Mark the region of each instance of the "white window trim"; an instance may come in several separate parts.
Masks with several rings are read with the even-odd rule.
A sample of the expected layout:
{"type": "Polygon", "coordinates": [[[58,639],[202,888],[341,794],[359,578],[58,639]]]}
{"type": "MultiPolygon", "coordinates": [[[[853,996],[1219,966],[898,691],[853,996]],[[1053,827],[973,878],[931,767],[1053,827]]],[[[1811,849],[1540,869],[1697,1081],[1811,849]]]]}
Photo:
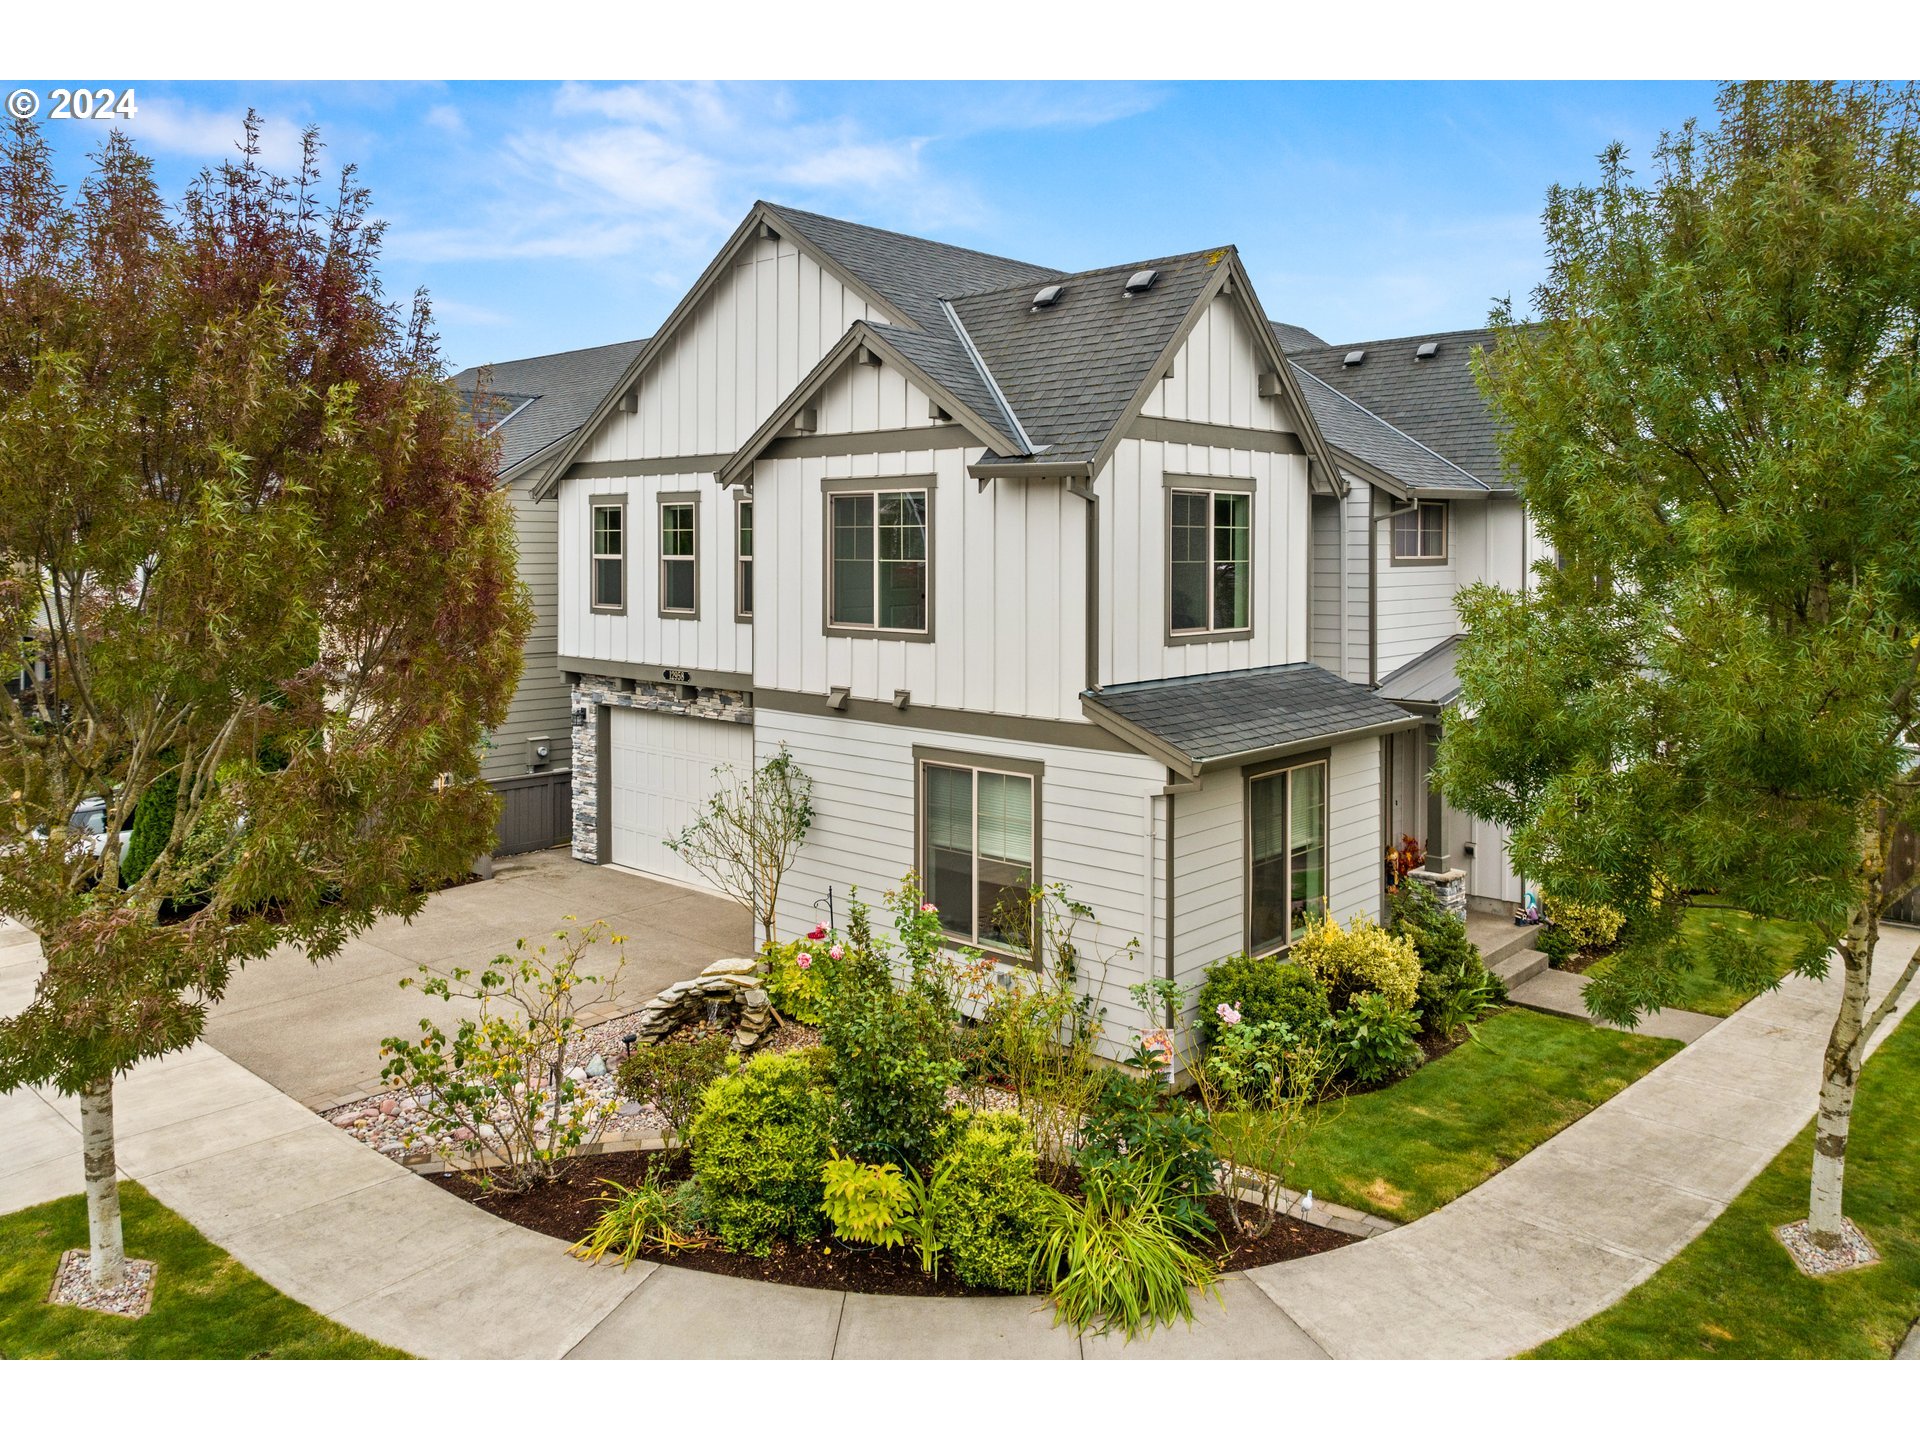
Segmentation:
{"type": "Polygon", "coordinates": [[[1410,512],[1400,511],[1388,522],[1390,562],[1396,565],[1445,565],[1449,558],[1451,517],[1449,504],[1446,500],[1416,499],[1412,513],[1416,544],[1423,543],[1425,528],[1420,522],[1420,511],[1428,507],[1437,508],[1441,516],[1440,547],[1438,554],[1430,555],[1422,553],[1402,554],[1398,547],[1399,520],[1410,512]]]}

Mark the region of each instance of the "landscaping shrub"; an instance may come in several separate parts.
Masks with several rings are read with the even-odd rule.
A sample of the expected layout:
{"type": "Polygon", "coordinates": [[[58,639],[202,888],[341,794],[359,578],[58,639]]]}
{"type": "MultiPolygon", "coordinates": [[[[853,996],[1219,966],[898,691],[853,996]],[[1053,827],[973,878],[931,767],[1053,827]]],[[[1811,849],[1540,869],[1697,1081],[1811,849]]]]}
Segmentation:
{"type": "Polygon", "coordinates": [[[1163,1202],[1170,1190],[1165,1170],[1138,1175],[1122,1186],[1106,1175],[1089,1175],[1081,1200],[1050,1190],[1044,1191],[1046,1215],[1032,1275],[1050,1288],[1056,1324],[1064,1320],[1083,1331],[1091,1327],[1100,1335],[1117,1328],[1129,1339],[1177,1319],[1192,1323],[1191,1287],[1218,1299],[1215,1270],[1205,1258],[1186,1247],[1163,1202]]]}
{"type": "Polygon", "coordinates": [[[1290,1049],[1324,1043],[1325,1029],[1321,1026],[1310,1039],[1298,1037],[1292,1027],[1283,1022],[1254,1023],[1242,1019],[1231,1024],[1223,1024],[1213,1045],[1207,1050],[1196,1075],[1206,1089],[1225,1103],[1244,1101],[1257,1104],[1264,1100],[1284,1072],[1286,1054],[1290,1049]]]}
{"type": "Polygon", "coordinates": [[[941,1233],[956,1276],[971,1286],[1015,1293],[1025,1293],[1032,1285],[1033,1264],[1047,1220],[1049,1189],[1040,1179],[1033,1130],[1014,1113],[975,1116],[959,1135],[945,1163],[946,1171],[935,1192],[935,1205],[941,1233]]]}
{"type": "Polygon", "coordinates": [[[1259,1025],[1280,1021],[1298,1036],[1319,1032],[1332,1016],[1325,987],[1310,969],[1273,956],[1257,958],[1242,953],[1208,966],[1198,996],[1200,1033],[1208,1045],[1215,1043],[1221,1030],[1219,1008],[1223,1003],[1239,1014],[1243,1023],[1259,1025]]]}
{"type": "MultiPolygon", "coordinates": [[[[839,961],[815,961],[825,967],[821,1028],[836,1105],[834,1137],[841,1149],[858,1159],[873,1162],[896,1161],[923,1169],[943,1151],[951,1129],[946,1112],[946,1091],[961,1078],[953,1052],[953,1022],[938,1000],[918,983],[896,988],[883,949],[849,940],[839,961]]],[[[869,933],[864,910],[856,898],[852,935],[869,933]]]]}
{"type": "Polygon", "coordinates": [[[1558,927],[1548,926],[1540,931],[1534,942],[1535,947],[1546,956],[1553,967],[1560,968],[1576,956],[1578,948],[1568,932],[1558,927]]]}
{"type": "Polygon", "coordinates": [[[1385,998],[1393,1008],[1409,1012],[1416,1003],[1420,961],[1411,939],[1393,934],[1365,916],[1356,916],[1346,929],[1335,918],[1309,919],[1306,934],[1291,947],[1293,960],[1313,973],[1326,987],[1330,1005],[1338,1015],[1356,995],[1376,994],[1385,998]]]}
{"type": "Polygon", "coordinates": [[[1451,1038],[1465,1026],[1474,1024],[1495,1008],[1505,1003],[1507,995],[1504,981],[1483,966],[1476,953],[1447,969],[1423,971],[1418,989],[1418,1012],[1427,1032],[1445,1038],[1451,1038]]]}
{"type": "Polygon", "coordinates": [[[627,1187],[608,1179],[601,1182],[610,1187],[599,1198],[608,1205],[590,1232],[569,1250],[594,1264],[610,1253],[620,1253],[624,1270],[647,1244],[669,1251],[697,1248],[703,1243],[694,1216],[697,1195],[684,1185],[669,1187],[651,1169],[635,1187],[627,1187]]]}
{"type": "Polygon", "coordinates": [[[822,929],[805,938],[783,944],[770,942],[763,946],[762,955],[769,967],[765,987],[774,1006],[783,1016],[809,1026],[818,1026],[823,1018],[822,1007],[826,966],[814,961],[826,959],[831,945],[822,929]],[[799,963],[802,956],[806,957],[807,964],[799,963]]]}
{"type": "Polygon", "coordinates": [[[1419,1019],[1411,1010],[1395,1006],[1386,996],[1371,992],[1357,994],[1334,1019],[1335,1053],[1345,1072],[1361,1084],[1377,1084],[1392,1080],[1418,1067],[1424,1056],[1417,1042],[1419,1019]]]}
{"type": "Polygon", "coordinates": [[[821,1207],[837,1239],[889,1248],[904,1244],[907,1239],[899,1221],[911,1211],[914,1196],[898,1166],[891,1164],[864,1164],[834,1152],[822,1169],[823,1199],[821,1207]]]}
{"type": "Polygon", "coordinates": [[[619,1066],[618,1083],[621,1093],[637,1103],[654,1105],[665,1117],[674,1135],[684,1141],[686,1129],[710,1084],[725,1070],[732,1044],[726,1035],[707,1035],[691,1041],[667,1040],[638,1048],[619,1066]]]}
{"type": "Polygon", "coordinates": [[[1421,966],[1416,1005],[1429,1033],[1449,1037],[1506,1000],[1505,985],[1485,967],[1481,953],[1469,938],[1464,920],[1443,907],[1427,886],[1409,882],[1391,896],[1392,928],[1412,941],[1421,966]]]}
{"type": "Polygon", "coordinates": [[[1614,945],[1625,922],[1622,912],[1605,904],[1584,902],[1543,895],[1543,909],[1550,926],[1562,932],[1576,954],[1601,950],[1614,945]]]}
{"type": "Polygon", "coordinates": [[[804,1059],[767,1054],[712,1083],[688,1129],[694,1175],[700,1183],[705,1222],[729,1247],[765,1256],[776,1236],[807,1241],[820,1233],[823,1167],[830,1157],[831,1104],[814,1083],[811,1067],[804,1059]]]}
{"type": "MultiPolygon", "coordinates": [[[[169,769],[155,778],[140,795],[135,804],[126,852],[121,859],[122,886],[132,886],[146,870],[167,842],[173,828],[179,785],[178,769],[169,769]]],[[[170,751],[161,757],[169,764],[176,763],[176,756],[170,751]]]]}
{"type": "Polygon", "coordinates": [[[1116,1070],[1104,1071],[1083,1127],[1082,1144],[1075,1163],[1090,1185],[1096,1178],[1121,1195],[1146,1186],[1151,1176],[1154,1194],[1168,1222],[1184,1234],[1203,1235],[1214,1230],[1202,1200],[1215,1189],[1215,1158],[1210,1124],[1203,1109],[1183,1098],[1167,1096],[1158,1082],[1116,1070]]]}

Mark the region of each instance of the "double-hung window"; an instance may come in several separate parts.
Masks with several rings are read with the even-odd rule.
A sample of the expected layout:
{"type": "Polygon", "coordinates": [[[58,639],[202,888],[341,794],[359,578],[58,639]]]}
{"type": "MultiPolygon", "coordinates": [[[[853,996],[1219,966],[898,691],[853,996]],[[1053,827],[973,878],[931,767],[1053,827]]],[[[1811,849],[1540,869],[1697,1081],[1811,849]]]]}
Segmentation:
{"type": "Polygon", "coordinates": [[[619,612],[625,609],[624,587],[626,544],[626,509],[624,501],[594,501],[591,505],[591,608],[596,611],[619,612]]]}
{"type": "Polygon", "coordinates": [[[741,496],[736,502],[735,514],[736,528],[736,618],[746,620],[753,616],[754,599],[753,500],[748,496],[741,496]]]}
{"type": "Polygon", "coordinates": [[[1394,515],[1392,522],[1392,558],[1396,563],[1413,562],[1439,563],[1447,559],[1447,534],[1448,512],[1446,501],[1424,500],[1394,515]]]}
{"type": "Polygon", "coordinates": [[[930,578],[929,489],[835,489],[827,495],[828,561],[826,611],[828,632],[875,633],[924,638],[929,632],[930,578]]]}
{"type": "Polygon", "coordinates": [[[696,526],[697,520],[697,495],[662,494],[659,501],[659,613],[664,617],[697,618],[698,571],[696,526]]]}
{"type": "Polygon", "coordinates": [[[1021,953],[1030,951],[1031,916],[1027,902],[1037,876],[1037,792],[1040,775],[1039,767],[999,768],[1015,762],[944,758],[919,760],[921,871],[926,898],[937,907],[943,929],[952,937],[970,944],[1021,953]]]}
{"type": "Polygon", "coordinates": [[[1324,915],[1327,889],[1327,762],[1318,760],[1251,771],[1247,783],[1248,831],[1248,952],[1259,954],[1286,947],[1304,934],[1308,918],[1324,915]]]}
{"type": "Polygon", "coordinates": [[[1243,634],[1251,631],[1252,556],[1252,493],[1201,488],[1173,488],[1169,496],[1169,637],[1174,638],[1243,634]]]}

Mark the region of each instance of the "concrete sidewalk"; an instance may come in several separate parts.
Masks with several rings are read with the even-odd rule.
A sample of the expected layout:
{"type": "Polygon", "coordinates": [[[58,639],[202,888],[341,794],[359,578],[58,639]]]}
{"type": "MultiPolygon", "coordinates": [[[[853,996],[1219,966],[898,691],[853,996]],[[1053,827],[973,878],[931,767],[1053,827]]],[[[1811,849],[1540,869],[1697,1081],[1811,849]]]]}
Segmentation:
{"type": "MultiPolygon", "coordinates": [[[[1612,1303],[1690,1241],[1811,1117],[1836,982],[1794,980],[1751,1004],[1659,1068],[1466,1196],[1414,1224],[1343,1250],[1226,1277],[1225,1308],[1202,1304],[1194,1329],[1160,1333],[1128,1347],[1058,1329],[1039,1300],[928,1300],[794,1289],[651,1265],[589,1267],[566,1256],[564,1244],[491,1218],[378,1156],[206,1044],[140,1068],[117,1088],[121,1169],[285,1293],[371,1337],[431,1357],[1110,1357],[1144,1358],[1495,1357],[1524,1351],[1612,1303]]],[[[74,1102],[20,1090],[0,1097],[0,1213],[78,1190],[81,1169],[74,1102]]],[[[0,933],[0,1013],[25,1003],[38,965],[37,947],[0,933]]],[[[1883,938],[1883,986],[1920,937],[1904,929],[1883,938]]]]}

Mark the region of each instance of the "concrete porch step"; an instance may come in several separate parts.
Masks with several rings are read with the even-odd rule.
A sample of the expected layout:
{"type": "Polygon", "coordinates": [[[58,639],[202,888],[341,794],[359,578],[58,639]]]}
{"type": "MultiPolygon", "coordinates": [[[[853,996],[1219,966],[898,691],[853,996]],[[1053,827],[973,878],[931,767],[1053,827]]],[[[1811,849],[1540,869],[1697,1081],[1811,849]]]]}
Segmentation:
{"type": "Polygon", "coordinates": [[[1469,938],[1481,951],[1484,962],[1492,969],[1497,962],[1530,948],[1541,927],[1514,925],[1509,914],[1470,910],[1466,918],[1469,938]]]}
{"type": "Polygon", "coordinates": [[[1502,953],[1498,958],[1486,957],[1487,968],[1502,979],[1511,994],[1548,970],[1550,966],[1549,957],[1535,949],[1525,947],[1502,953]]]}

